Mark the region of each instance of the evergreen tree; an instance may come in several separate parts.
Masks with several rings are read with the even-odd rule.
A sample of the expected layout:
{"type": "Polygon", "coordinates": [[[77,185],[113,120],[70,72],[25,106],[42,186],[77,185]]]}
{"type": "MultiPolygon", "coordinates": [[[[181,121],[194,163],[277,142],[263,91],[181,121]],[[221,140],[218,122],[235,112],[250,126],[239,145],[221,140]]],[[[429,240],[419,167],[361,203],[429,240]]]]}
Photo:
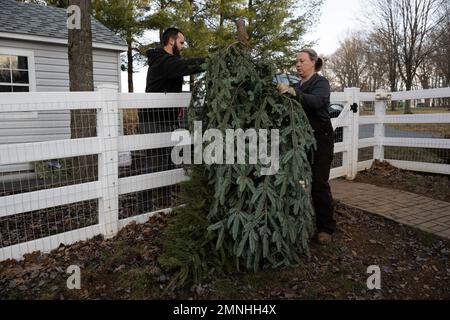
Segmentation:
{"type": "Polygon", "coordinates": [[[143,35],[146,26],[144,22],[145,15],[148,10],[149,0],[92,0],[93,13],[96,19],[102,23],[125,40],[127,44],[127,55],[126,64],[123,64],[121,69],[128,72],[128,92],[134,92],[133,76],[134,70],[134,61],[139,61],[142,57],[140,45],[138,39],[143,35]]]}
{"type": "Polygon", "coordinates": [[[248,30],[250,41],[254,46],[256,52],[260,54],[265,54],[271,56],[278,69],[286,69],[292,67],[292,62],[296,53],[302,45],[310,45],[301,41],[301,39],[308,30],[313,27],[320,12],[323,0],[305,0],[300,2],[296,0],[247,0],[246,11],[245,16],[249,22],[249,26],[248,30]]]}
{"type": "MultiPolygon", "coordinates": [[[[273,82],[275,72],[272,60],[264,56],[254,57],[254,52],[239,43],[210,55],[206,63],[206,74],[193,94],[192,104],[189,109],[190,128],[194,120],[202,121],[204,130],[211,128],[219,129],[225,137],[226,129],[278,129],[280,133],[280,170],[274,175],[261,175],[261,169],[266,166],[259,160],[256,164],[248,164],[248,147],[246,164],[223,164],[203,165],[201,170],[188,168],[191,179],[188,186],[182,184],[182,195],[188,206],[177,209],[170,227],[165,231],[163,239],[163,253],[160,261],[163,266],[181,269],[171,284],[171,288],[182,284],[190,278],[197,282],[211,270],[227,271],[231,260],[238,271],[241,267],[257,271],[261,266],[290,266],[300,262],[300,254],[308,252],[308,242],[313,230],[313,210],[308,191],[299,182],[304,181],[308,186],[311,179],[311,171],[307,158],[307,151],[315,145],[311,128],[301,105],[296,101],[278,93],[273,82]]],[[[268,137],[268,146],[273,142],[268,137]]]]}

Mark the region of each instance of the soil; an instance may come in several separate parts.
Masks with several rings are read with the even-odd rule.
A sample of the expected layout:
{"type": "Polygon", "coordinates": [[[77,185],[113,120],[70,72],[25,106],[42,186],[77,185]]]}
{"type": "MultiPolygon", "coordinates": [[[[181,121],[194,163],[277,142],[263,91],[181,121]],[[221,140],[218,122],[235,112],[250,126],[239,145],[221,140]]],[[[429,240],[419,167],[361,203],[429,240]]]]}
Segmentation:
{"type": "Polygon", "coordinates": [[[35,253],[25,256],[24,260],[18,262],[10,260],[0,263],[0,299],[206,299],[450,299],[450,241],[346,206],[336,202],[336,214],[338,230],[329,246],[321,246],[311,241],[311,256],[304,256],[302,265],[287,268],[262,270],[258,272],[238,273],[206,279],[203,284],[178,290],[166,295],[161,294],[171,275],[160,269],[157,259],[161,252],[159,237],[171,216],[155,216],[143,224],[132,224],[121,230],[116,237],[106,240],[99,236],[93,239],[66,247],[62,246],[48,254],[35,253]],[[70,290],[66,287],[70,275],[65,272],[70,265],[78,265],[81,271],[81,290],[70,290]],[[381,290],[369,290],[367,286],[368,267],[374,265],[379,266],[381,273],[381,290]]]}
{"type": "Polygon", "coordinates": [[[387,162],[381,162],[376,160],[371,168],[367,170],[359,172],[355,180],[355,182],[367,183],[382,187],[393,188],[414,193],[435,199],[450,202],[450,175],[443,175],[426,173],[422,173],[404,170],[392,166],[387,162]]]}

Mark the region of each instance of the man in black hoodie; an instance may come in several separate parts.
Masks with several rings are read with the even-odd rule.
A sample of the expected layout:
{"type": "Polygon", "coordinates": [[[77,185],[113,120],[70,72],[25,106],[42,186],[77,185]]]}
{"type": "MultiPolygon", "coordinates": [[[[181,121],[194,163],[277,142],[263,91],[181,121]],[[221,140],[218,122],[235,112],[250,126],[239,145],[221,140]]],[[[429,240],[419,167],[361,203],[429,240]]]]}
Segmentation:
{"type": "MultiPolygon", "coordinates": [[[[195,74],[203,71],[201,65],[205,62],[205,58],[184,58],[181,56],[185,43],[185,38],[182,32],[176,28],[169,28],[162,35],[163,48],[150,49],[147,51],[148,63],[148,69],[146,85],[146,92],[173,93],[182,92],[183,78],[185,76],[195,74]]],[[[171,108],[167,110],[155,109],[148,109],[140,110],[139,115],[142,133],[150,133],[171,131],[180,127],[184,117],[184,109],[175,109],[171,108]]]]}
{"type": "MultiPolygon", "coordinates": [[[[182,92],[183,78],[185,76],[195,74],[203,71],[201,65],[205,62],[205,58],[184,58],[181,56],[185,43],[185,38],[183,33],[177,28],[169,28],[162,35],[163,48],[151,49],[147,51],[148,63],[148,69],[146,85],[146,92],[173,93],[182,92]]],[[[184,121],[184,109],[169,108],[165,109],[139,109],[139,120],[142,134],[152,133],[169,132],[181,127],[184,121]]],[[[151,149],[146,151],[146,161],[139,161],[146,167],[145,170],[158,171],[175,169],[177,167],[171,162],[170,151],[158,149],[151,149]]],[[[169,203],[169,199],[161,200],[161,194],[153,194],[153,190],[149,190],[139,193],[138,200],[142,212],[149,212],[156,209],[153,204],[155,196],[161,201],[169,203]]],[[[169,195],[163,195],[164,198],[169,195]]]]}
{"type": "Polygon", "coordinates": [[[203,71],[201,65],[205,62],[205,58],[184,58],[181,56],[185,43],[185,38],[183,33],[177,28],[168,28],[163,34],[162,39],[164,48],[151,49],[147,51],[148,63],[149,66],[147,76],[146,92],[169,92],[173,93],[182,91],[183,77],[189,75],[199,73],[203,71]]]}

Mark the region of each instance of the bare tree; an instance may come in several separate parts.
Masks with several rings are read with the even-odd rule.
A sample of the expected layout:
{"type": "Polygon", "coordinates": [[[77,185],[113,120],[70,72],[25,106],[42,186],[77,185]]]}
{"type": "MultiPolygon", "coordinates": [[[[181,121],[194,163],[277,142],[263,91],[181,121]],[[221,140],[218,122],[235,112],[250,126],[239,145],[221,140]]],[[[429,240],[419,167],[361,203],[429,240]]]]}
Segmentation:
{"type": "Polygon", "coordinates": [[[369,91],[373,92],[377,89],[384,88],[388,86],[389,81],[387,80],[390,72],[389,64],[390,65],[389,55],[386,54],[385,49],[384,43],[380,39],[378,35],[374,33],[370,33],[364,40],[364,46],[363,44],[365,66],[363,74],[363,81],[366,85],[369,91]]]}
{"type": "MultiPolygon", "coordinates": [[[[68,51],[70,91],[94,91],[93,70],[92,45],[92,36],[90,10],[91,0],[70,0],[68,5],[75,5],[79,7],[81,15],[80,19],[81,23],[79,29],[73,28],[68,30],[68,51]]],[[[71,138],[73,139],[96,136],[96,110],[71,110],[71,138]]],[[[74,168],[73,171],[74,179],[81,182],[88,178],[95,177],[95,163],[93,163],[93,157],[87,156],[82,157],[77,157],[73,164],[74,168]]]]}
{"type": "Polygon", "coordinates": [[[362,38],[359,34],[353,34],[340,43],[340,47],[329,58],[328,64],[330,69],[332,70],[337,82],[340,84],[341,89],[348,87],[362,87],[362,74],[365,66],[364,55],[364,46],[362,38]]]}
{"type": "Polygon", "coordinates": [[[327,69],[324,71],[330,79],[333,85],[341,90],[346,87],[360,87],[362,91],[374,91],[379,88],[386,86],[386,73],[385,64],[386,60],[384,55],[382,46],[372,38],[372,34],[367,37],[360,33],[354,33],[341,42],[339,47],[334,54],[327,58],[327,69]]]}
{"type": "MultiPolygon", "coordinates": [[[[376,28],[387,42],[395,54],[394,58],[398,64],[398,71],[405,85],[405,90],[411,90],[419,67],[428,56],[436,49],[435,45],[426,45],[428,37],[434,32],[438,31],[438,27],[443,20],[443,17],[440,10],[445,1],[443,0],[373,0],[375,11],[373,17],[376,28]]],[[[411,113],[409,101],[405,107],[405,113],[411,113]]]]}
{"type": "MultiPolygon", "coordinates": [[[[399,28],[399,22],[398,13],[392,3],[392,0],[373,0],[374,6],[379,9],[375,11],[375,15],[371,12],[372,19],[375,19],[375,25],[374,30],[369,37],[371,45],[381,48],[380,49],[378,60],[379,58],[387,70],[387,78],[390,91],[394,92],[398,91],[399,85],[399,67],[398,54],[399,36],[398,32],[399,28]]],[[[396,101],[391,101],[391,110],[396,110],[396,101]]]]}
{"type": "Polygon", "coordinates": [[[439,30],[431,35],[431,41],[436,44],[436,50],[433,55],[432,59],[435,65],[437,72],[437,86],[447,87],[450,86],[450,3],[446,3],[448,4],[442,8],[444,19],[440,26],[439,30]]]}

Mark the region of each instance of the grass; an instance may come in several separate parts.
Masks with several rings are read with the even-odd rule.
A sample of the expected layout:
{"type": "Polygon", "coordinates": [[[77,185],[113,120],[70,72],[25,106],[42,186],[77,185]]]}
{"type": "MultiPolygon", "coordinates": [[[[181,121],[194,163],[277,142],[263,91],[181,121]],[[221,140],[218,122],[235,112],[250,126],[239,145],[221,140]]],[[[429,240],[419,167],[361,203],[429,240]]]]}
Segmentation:
{"type": "MultiPolygon", "coordinates": [[[[450,113],[450,108],[443,108],[435,107],[433,108],[412,108],[411,110],[412,114],[435,114],[446,113],[450,113]]],[[[369,116],[374,115],[374,111],[373,107],[369,107],[367,108],[362,108],[360,111],[360,115],[363,116],[369,116]]],[[[404,115],[404,109],[402,108],[397,108],[397,109],[393,111],[389,108],[386,109],[386,114],[389,115],[404,115]]]]}
{"type": "Polygon", "coordinates": [[[450,139],[450,123],[439,124],[429,123],[425,123],[423,124],[385,124],[385,127],[388,127],[403,131],[430,134],[435,138],[450,139]]]}
{"type": "Polygon", "coordinates": [[[444,151],[444,152],[440,149],[405,147],[401,147],[385,146],[384,149],[385,159],[397,160],[422,162],[431,163],[446,163],[448,155],[448,151],[444,151]]]}
{"type": "MultiPolygon", "coordinates": [[[[429,114],[444,113],[448,113],[450,112],[450,108],[443,108],[435,107],[431,108],[411,108],[412,115],[413,114],[429,114]]],[[[397,109],[393,111],[389,109],[386,110],[386,113],[390,115],[402,115],[404,114],[404,110],[402,107],[401,109],[397,109]]]]}

